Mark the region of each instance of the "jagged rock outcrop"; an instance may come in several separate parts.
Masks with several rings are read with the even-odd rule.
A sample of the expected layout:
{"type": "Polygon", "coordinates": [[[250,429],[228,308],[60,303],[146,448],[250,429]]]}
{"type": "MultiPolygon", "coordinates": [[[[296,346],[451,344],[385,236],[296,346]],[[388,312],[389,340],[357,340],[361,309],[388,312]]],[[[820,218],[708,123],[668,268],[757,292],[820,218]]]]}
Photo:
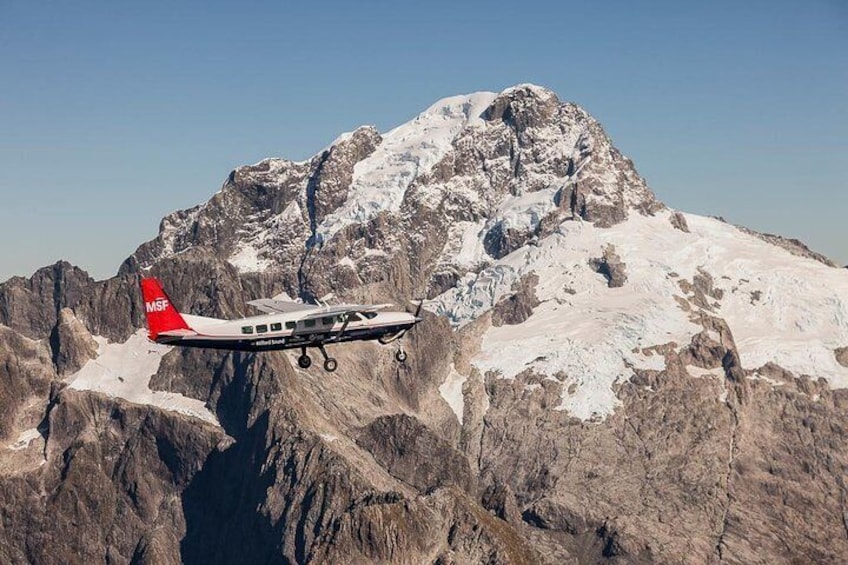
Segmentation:
{"type": "Polygon", "coordinates": [[[50,335],[50,342],[53,353],[53,362],[59,375],[65,375],[76,372],[88,361],[96,357],[98,346],[86,328],[75,316],[72,310],[66,307],[60,311],[58,320],[50,335]]]}
{"type": "Polygon", "coordinates": [[[609,245],[604,248],[603,255],[599,258],[594,258],[590,260],[590,264],[595,271],[604,276],[607,282],[609,288],[618,288],[624,286],[627,280],[626,265],[617,254],[613,245],[609,245]]]}
{"type": "Polygon", "coordinates": [[[540,304],[535,294],[535,288],[538,283],[538,275],[532,274],[523,277],[513,285],[514,294],[500,301],[492,310],[492,325],[496,326],[520,324],[525,321],[532,315],[533,309],[540,304]]]}
{"type": "Polygon", "coordinates": [[[315,173],[307,186],[307,201],[312,227],[336,210],[346,201],[349,188],[353,181],[354,165],[371,155],[382,140],[378,132],[372,126],[358,128],[350,137],[334,145],[323,155],[315,173]]]}
{"type": "Polygon", "coordinates": [[[45,427],[48,437],[42,465],[25,472],[5,474],[0,478],[0,511],[5,518],[0,533],[0,560],[6,563],[44,562],[128,562],[134,554],[152,559],[158,553],[168,562],[179,562],[177,549],[186,529],[179,496],[221,435],[219,430],[187,421],[178,415],[147,407],[127,404],[93,394],[65,390],[52,399],[45,427]]]}
{"type": "Polygon", "coordinates": [[[690,231],[684,215],[678,211],[674,211],[669,217],[672,226],[686,233],[690,233],[690,231]]]}
{"type": "Polygon", "coordinates": [[[844,347],[835,349],[835,354],[837,362],[844,367],[848,367],[848,347],[844,347]]]}
{"type": "Polygon", "coordinates": [[[846,388],[846,275],[796,243],[743,231],[716,220],[667,210],[587,112],[538,86],[522,85],[499,92],[444,99],[408,123],[382,135],[371,127],[358,128],[306,162],[270,159],[234,170],[209,202],[163,218],[158,237],[138,248],[113,278],[98,282],[66,262],[0,284],[0,561],[12,563],[67,561],[138,563],[313,562],[458,563],[841,562],[846,560],[846,388]],[[222,318],[251,315],[247,300],[281,293],[309,300],[332,292],[342,301],[397,302],[426,295],[432,299],[422,323],[404,340],[410,359],[401,367],[376,343],[356,343],[337,348],[338,372],[299,371],[285,351],[259,354],[168,349],[145,342],[137,280],[142,273],[159,276],[180,310],[222,318]]]}
{"type": "Polygon", "coordinates": [[[14,439],[14,434],[34,426],[39,416],[28,409],[35,399],[46,399],[56,371],[52,362],[51,352],[45,342],[32,340],[0,324],[0,442],[14,439]]]}
{"type": "Polygon", "coordinates": [[[143,323],[143,316],[135,299],[135,293],[138,285],[136,276],[121,276],[101,281],[95,281],[84,271],[66,262],[59,262],[51,266],[40,269],[30,278],[15,277],[0,285],[0,323],[30,338],[39,339],[48,335],[57,324],[62,308],[70,308],[78,319],[83,322],[91,333],[115,340],[123,340],[143,323]]]}

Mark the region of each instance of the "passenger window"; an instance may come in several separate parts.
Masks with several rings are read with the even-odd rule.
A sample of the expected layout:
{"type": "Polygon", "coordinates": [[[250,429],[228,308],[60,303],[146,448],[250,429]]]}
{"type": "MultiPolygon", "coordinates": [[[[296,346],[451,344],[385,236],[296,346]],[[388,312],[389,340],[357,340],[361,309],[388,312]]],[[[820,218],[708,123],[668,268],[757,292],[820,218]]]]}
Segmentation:
{"type": "Polygon", "coordinates": [[[323,325],[330,325],[334,324],[335,320],[335,318],[331,316],[329,317],[324,317],[321,319],[323,325]]]}
{"type": "Polygon", "coordinates": [[[275,331],[281,331],[282,327],[282,324],[280,323],[272,323],[270,327],[271,331],[277,332],[275,331]]]}
{"type": "Polygon", "coordinates": [[[257,333],[267,333],[268,329],[268,326],[265,324],[261,325],[256,326],[256,329],[257,333]]]}
{"type": "Polygon", "coordinates": [[[377,315],[377,313],[375,312],[363,312],[363,315],[368,319],[374,319],[377,315]]]}
{"type": "Polygon", "coordinates": [[[306,327],[310,328],[315,326],[316,324],[316,320],[314,319],[306,319],[304,323],[305,327],[306,327]]]}
{"type": "Polygon", "coordinates": [[[253,327],[251,326],[243,326],[241,329],[242,333],[245,334],[253,334],[253,327]]]}
{"type": "Polygon", "coordinates": [[[293,321],[286,321],[285,324],[286,329],[292,330],[295,329],[296,323],[293,321]]]}

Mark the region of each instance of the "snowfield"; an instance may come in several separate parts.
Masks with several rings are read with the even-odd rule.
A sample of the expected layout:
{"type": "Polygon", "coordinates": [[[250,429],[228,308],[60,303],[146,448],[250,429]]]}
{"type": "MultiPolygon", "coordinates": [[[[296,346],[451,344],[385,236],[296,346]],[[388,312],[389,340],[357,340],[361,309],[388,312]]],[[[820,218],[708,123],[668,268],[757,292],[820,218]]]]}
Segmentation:
{"type": "Polygon", "coordinates": [[[150,378],[158,371],[161,359],[172,347],[151,342],[147,339],[145,330],[139,330],[123,343],[109,343],[106,338],[95,336],[98,346],[98,356],[88,362],[76,373],[67,378],[71,389],[93,391],[124,399],[137,404],[146,404],[198,418],[212,424],[218,425],[217,418],[208,410],[203,402],[176,393],[161,391],[152,391],[149,387],[150,378]]]}
{"type": "MultiPolygon", "coordinates": [[[[581,221],[563,221],[557,232],[534,245],[524,246],[477,274],[466,275],[459,285],[436,298],[428,307],[460,327],[489,311],[499,300],[511,294],[511,286],[525,274],[536,273],[540,280],[535,292],[541,303],[524,323],[491,328],[484,334],[481,352],[472,362],[482,373],[491,372],[508,379],[528,370],[565,383],[561,408],[584,420],[608,416],[619,403],[611,387],[634,376],[633,368],[663,370],[665,361],[658,355],[647,356],[633,351],[673,342],[680,348],[704,328],[692,322],[674,297],[687,297],[678,281],[691,281],[700,269],[713,275],[715,286],[725,292],[712,315],[725,319],[732,331],[745,369],[756,369],[771,361],[798,375],[814,372],[813,377],[824,377],[834,387],[848,387],[848,369],[838,364],[833,350],[848,343],[848,270],[832,268],[813,260],[798,257],[718,220],[686,214],[691,234],[673,228],[666,210],[653,217],[633,214],[629,220],[606,230],[581,221]],[[591,268],[586,258],[599,257],[610,243],[626,265],[627,281],[622,288],[608,288],[606,279],[591,268]],[[824,305],[829,315],[820,317],[824,305]]],[[[475,260],[460,255],[465,265],[475,260]]]]}

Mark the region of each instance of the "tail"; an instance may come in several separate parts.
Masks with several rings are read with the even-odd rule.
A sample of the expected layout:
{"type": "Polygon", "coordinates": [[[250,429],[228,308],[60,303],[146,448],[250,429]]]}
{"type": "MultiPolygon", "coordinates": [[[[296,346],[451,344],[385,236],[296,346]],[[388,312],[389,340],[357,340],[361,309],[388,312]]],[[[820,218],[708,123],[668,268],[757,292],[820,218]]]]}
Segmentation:
{"type": "Polygon", "coordinates": [[[149,330],[149,338],[155,341],[159,334],[176,330],[186,330],[190,329],[180,313],[174,306],[157,279],[153,278],[143,278],[140,282],[143,296],[145,313],[149,330]]]}

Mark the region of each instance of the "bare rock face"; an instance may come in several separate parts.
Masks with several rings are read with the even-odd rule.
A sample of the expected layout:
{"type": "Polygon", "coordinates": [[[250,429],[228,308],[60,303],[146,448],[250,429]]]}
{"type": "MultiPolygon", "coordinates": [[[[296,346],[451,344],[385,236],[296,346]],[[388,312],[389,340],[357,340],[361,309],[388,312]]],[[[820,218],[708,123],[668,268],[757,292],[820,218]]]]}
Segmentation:
{"type": "Polygon", "coordinates": [[[329,563],[344,562],[370,562],[411,564],[424,562],[443,563],[506,563],[527,564],[539,562],[540,556],[528,542],[461,493],[450,489],[437,489],[431,494],[415,500],[392,497],[382,500],[367,499],[353,505],[348,513],[321,545],[321,552],[312,556],[315,562],[329,563]],[[397,536],[392,534],[387,538],[382,535],[389,525],[398,521],[409,525],[397,536]]]}
{"type": "Polygon", "coordinates": [[[540,304],[535,294],[535,288],[538,283],[538,275],[532,274],[521,278],[513,287],[514,294],[502,300],[492,310],[492,325],[497,326],[518,324],[529,318],[534,308],[540,304]]]}
{"type": "Polygon", "coordinates": [[[713,276],[709,273],[699,268],[693,279],[694,288],[699,291],[703,295],[718,300],[722,299],[724,295],[724,291],[721,289],[716,287],[713,276]]]}
{"type": "Polygon", "coordinates": [[[484,245],[487,253],[496,260],[504,257],[513,251],[525,245],[533,236],[533,232],[518,230],[506,226],[504,222],[499,222],[488,231],[484,240],[484,245]]]}
{"type": "Polygon", "coordinates": [[[179,496],[197,469],[197,462],[203,459],[221,436],[219,431],[186,421],[178,416],[147,408],[122,404],[94,395],[66,390],[52,400],[47,425],[49,436],[43,465],[21,475],[7,475],[0,478],[0,509],[5,519],[0,531],[0,559],[7,563],[32,562],[114,561],[127,562],[134,556],[166,554],[166,561],[178,562],[179,541],[186,531],[179,496]],[[87,536],[67,535],[84,525],[87,536]]]}
{"type": "Polygon", "coordinates": [[[15,277],[3,284],[0,296],[0,322],[25,336],[32,337],[47,334],[57,324],[59,311],[66,306],[76,306],[86,299],[84,291],[92,281],[85,272],[63,262],[59,262],[52,266],[40,269],[29,279],[15,277]]]}
{"type": "Polygon", "coordinates": [[[15,277],[0,285],[0,322],[25,336],[36,339],[47,336],[59,322],[59,315],[63,308],[70,308],[92,333],[118,340],[123,340],[143,323],[143,317],[133,297],[138,285],[136,277],[117,277],[103,281],[94,282],[86,272],[65,262],[59,262],[51,266],[40,269],[29,279],[15,277]]]}
{"type": "Polygon", "coordinates": [[[749,402],[741,412],[733,452],[735,456],[730,467],[730,503],[717,549],[719,556],[728,559],[742,555],[751,555],[760,543],[777,532],[793,553],[801,554],[815,562],[841,561],[848,550],[848,540],[844,535],[844,500],[834,494],[843,490],[842,480],[848,463],[843,455],[833,452],[828,464],[819,463],[819,457],[832,446],[845,441],[844,429],[830,420],[831,415],[844,413],[845,394],[833,394],[799,379],[785,387],[772,387],[756,381],[748,391],[749,402]],[[803,508],[817,507],[816,520],[818,527],[811,529],[803,523],[810,521],[803,508]],[[774,413],[776,406],[787,406],[788,411],[778,416],[774,413]],[[800,487],[810,482],[821,486],[821,490],[800,487]],[[767,436],[774,441],[761,441],[767,436]]]}
{"type": "Polygon", "coordinates": [[[844,367],[848,367],[848,347],[843,347],[835,350],[835,354],[837,362],[844,367]]]}
{"type": "Polygon", "coordinates": [[[423,492],[439,486],[454,485],[466,492],[473,493],[474,487],[467,460],[449,444],[430,431],[419,421],[409,416],[397,415],[378,418],[368,425],[357,439],[357,443],[372,453],[379,464],[385,468],[395,477],[413,486],[423,492]]]}
{"type": "Polygon", "coordinates": [[[85,327],[75,316],[72,310],[64,307],[59,314],[59,319],[51,334],[50,340],[53,351],[53,360],[60,375],[64,375],[76,372],[89,360],[95,358],[97,354],[97,345],[85,327]]]}
{"type": "MultiPolygon", "coordinates": [[[[533,144],[535,131],[553,123],[578,124],[586,128],[576,141],[576,151],[569,157],[563,157],[554,161],[554,173],[566,179],[567,193],[559,199],[567,203],[571,213],[602,227],[609,227],[627,219],[628,209],[632,207],[646,213],[652,213],[662,208],[637,173],[631,162],[620,154],[609,142],[600,125],[574,104],[561,104],[552,92],[529,86],[520,86],[500,94],[482,116],[490,122],[500,120],[515,132],[518,147],[533,144]],[[601,179],[601,170],[615,170],[613,184],[601,179]]],[[[538,166],[538,152],[534,151],[533,159],[527,159],[524,153],[511,154],[515,170],[519,175],[538,166]]]]}
{"type": "Polygon", "coordinates": [[[699,267],[692,278],[692,283],[682,278],[677,282],[680,287],[694,305],[708,311],[714,311],[719,304],[724,295],[724,291],[716,285],[715,280],[711,274],[699,267]]]}
{"type": "Polygon", "coordinates": [[[366,158],[374,151],[381,140],[379,133],[372,126],[358,128],[349,138],[333,146],[323,154],[316,171],[307,185],[307,204],[309,208],[311,222],[315,224],[337,209],[346,200],[349,188],[353,179],[353,168],[356,163],[366,158]]]}
{"type": "Polygon", "coordinates": [[[593,269],[605,277],[610,288],[618,288],[624,286],[627,280],[626,265],[617,254],[614,246],[610,245],[604,248],[603,257],[590,259],[590,264],[593,269]]]}
{"type": "Polygon", "coordinates": [[[50,350],[43,341],[31,340],[0,324],[0,442],[13,439],[15,434],[38,423],[38,419],[44,415],[36,408],[34,413],[27,409],[32,403],[34,398],[46,398],[50,390],[50,382],[55,376],[50,350]]]}

